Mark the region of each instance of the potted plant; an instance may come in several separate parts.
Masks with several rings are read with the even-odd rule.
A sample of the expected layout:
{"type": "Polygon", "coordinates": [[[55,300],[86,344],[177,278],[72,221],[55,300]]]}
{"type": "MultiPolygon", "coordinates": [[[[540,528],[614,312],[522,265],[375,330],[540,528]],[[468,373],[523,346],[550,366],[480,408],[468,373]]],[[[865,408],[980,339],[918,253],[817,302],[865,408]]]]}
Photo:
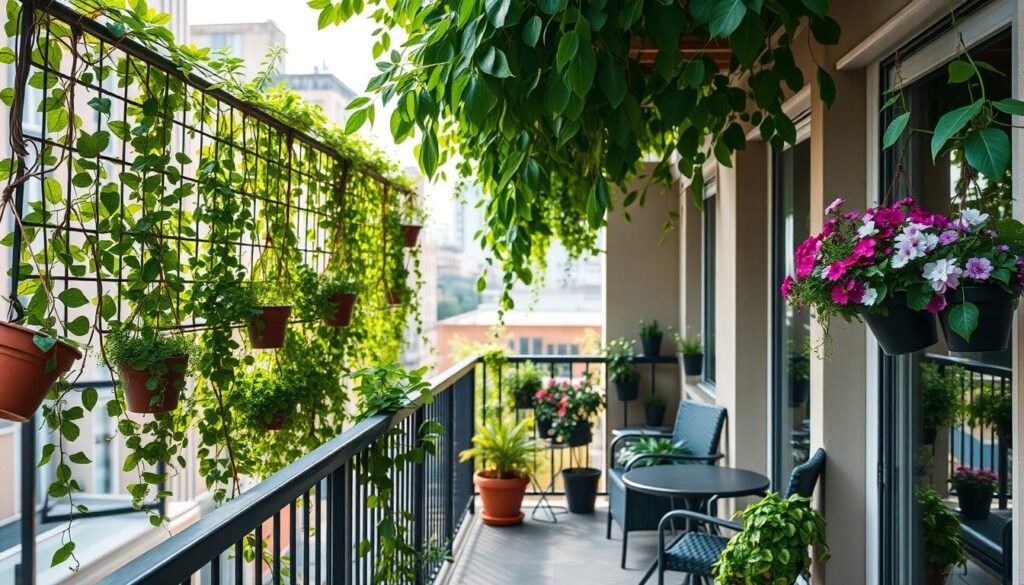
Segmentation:
{"type": "Polygon", "coordinates": [[[288,322],[292,312],[292,306],[284,301],[284,297],[276,287],[271,286],[267,283],[253,283],[246,291],[247,300],[252,315],[249,319],[247,324],[249,341],[253,349],[275,349],[283,346],[288,322]]]}
{"type": "Polygon", "coordinates": [[[684,337],[678,332],[673,332],[677,349],[681,357],[684,374],[687,376],[699,376],[702,374],[704,359],[703,345],[699,336],[689,337],[684,337]]]}
{"type": "Polygon", "coordinates": [[[400,225],[401,240],[404,248],[412,248],[417,245],[418,237],[421,231],[424,215],[423,210],[416,206],[415,195],[410,193],[403,202],[400,225]]]}
{"type": "Polygon", "coordinates": [[[524,494],[530,480],[529,475],[534,458],[539,449],[535,441],[531,439],[529,431],[530,418],[513,425],[499,418],[499,420],[479,425],[472,441],[475,446],[460,453],[460,461],[478,459],[487,466],[474,474],[474,483],[480,492],[483,508],[481,516],[485,524],[496,526],[507,526],[520,524],[524,517],[521,507],[524,494]]]}
{"type": "Polygon", "coordinates": [[[283,429],[289,425],[298,405],[303,399],[301,386],[287,380],[278,373],[258,370],[243,374],[235,381],[230,398],[231,407],[241,425],[255,431],[274,431],[283,429]]]}
{"type": "Polygon", "coordinates": [[[969,403],[964,404],[965,415],[972,426],[988,426],[994,429],[1000,440],[1009,445],[1012,440],[1012,393],[1000,391],[990,383],[984,383],[981,392],[975,394],[969,403]]]}
{"type": "Polygon", "coordinates": [[[619,338],[609,341],[605,351],[608,378],[615,384],[617,397],[620,401],[631,401],[637,399],[639,391],[639,374],[634,365],[635,354],[633,341],[623,338],[619,338]]]}
{"type": "Polygon", "coordinates": [[[642,321],[639,322],[641,344],[643,351],[643,355],[647,357],[659,357],[663,334],[657,319],[650,322],[642,321]]]}
{"type": "MultiPolygon", "coordinates": [[[[604,401],[589,372],[584,377],[573,382],[564,381],[560,384],[562,393],[561,406],[552,425],[552,431],[557,440],[563,440],[570,447],[584,446],[592,441],[592,420],[604,406],[604,401]]],[[[601,470],[588,467],[567,467],[561,474],[564,482],[568,509],[573,513],[593,513],[601,470]]]]}
{"type": "MultiPolygon", "coordinates": [[[[630,441],[618,451],[617,458],[618,466],[624,468],[635,458],[642,455],[656,455],[663,454],[668,455],[691,454],[691,450],[681,442],[673,442],[670,438],[662,437],[642,437],[630,441]]],[[[639,460],[633,463],[631,468],[661,465],[668,465],[685,464],[685,461],[678,459],[652,457],[639,460]]]]}
{"type": "Polygon", "coordinates": [[[810,384],[810,349],[809,345],[805,343],[801,349],[797,351],[791,350],[789,361],[789,368],[791,383],[789,402],[790,407],[801,407],[806,403],[809,396],[810,384]]]}
{"type": "Polygon", "coordinates": [[[0,322],[0,372],[5,380],[0,385],[0,418],[17,422],[26,422],[30,420],[43,401],[52,385],[71,368],[75,361],[82,357],[82,352],[66,341],[52,335],[9,322],[0,322]]]}
{"type": "Polygon", "coordinates": [[[119,369],[121,383],[127,408],[130,412],[151,414],[171,412],[177,408],[180,395],[185,385],[185,377],[188,367],[192,344],[191,340],[182,335],[164,335],[151,328],[144,328],[137,331],[122,329],[113,330],[107,335],[104,348],[107,359],[119,369]]]}
{"type": "Polygon", "coordinates": [[[532,363],[526,363],[522,370],[514,373],[509,382],[514,408],[521,409],[532,409],[533,407],[536,393],[541,389],[542,383],[540,372],[534,367],[532,363]]]}
{"type": "Polygon", "coordinates": [[[747,507],[742,513],[743,529],[730,539],[713,568],[715,582],[725,585],[744,585],[754,583],[790,584],[797,582],[798,577],[807,578],[812,559],[809,552],[811,546],[821,549],[820,563],[827,562],[829,555],[825,531],[825,521],[821,514],[811,507],[809,498],[794,494],[786,499],[773,492],[760,501],[747,507]]]}
{"type": "Polygon", "coordinates": [[[950,509],[931,486],[916,489],[915,495],[920,508],[923,527],[927,574],[925,580],[925,585],[944,585],[953,566],[963,566],[966,561],[961,538],[961,524],[957,514],[950,509]]]}
{"type": "Polygon", "coordinates": [[[666,406],[663,398],[656,393],[646,398],[645,403],[645,424],[650,427],[658,427],[662,426],[666,406]]]}
{"type": "Polygon", "coordinates": [[[323,321],[328,327],[346,327],[350,325],[358,295],[358,286],[353,282],[347,279],[335,277],[321,279],[318,290],[319,304],[323,321]]]}
{"type": "Polygon", "coordinates": [[[989,470],[958,466],[955,471],[950,481],[953,488],[957,493],[961,516],[969,520],[984,520],[989,516],[991,505],[997,482],[996,474],[989,470]]]}
{"type": "Polygon", "coordinates": [[[398,306],[403,304],[407,299],[409,291],[407,283],[409,274],[405,266],[397,262],[391,272],[390,279],[387,284],[385,295],[386,301],[389,306],[398,306]]]}
{"type": "Polygon", "coordinates": [[[954,366],[945,366],[941,368],[937,363],[921,362],[921,407],[923,422],[924,444],[934,444],[939,430],[948,427],[955,421],[956,415],[960,410],[960,396],[962,391],[960,382],[962,369],[954,366]]]}

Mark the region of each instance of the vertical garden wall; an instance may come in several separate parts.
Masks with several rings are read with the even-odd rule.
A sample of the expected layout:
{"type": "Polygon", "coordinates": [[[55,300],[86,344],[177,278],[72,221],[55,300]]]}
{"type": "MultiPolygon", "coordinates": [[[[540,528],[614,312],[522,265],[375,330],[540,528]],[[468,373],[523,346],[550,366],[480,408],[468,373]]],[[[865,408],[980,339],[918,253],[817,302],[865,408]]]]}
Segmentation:
{"type": "MultiPolygon", "coordinates": [[[[0,92],[10,124],[10,158],[0,160],[2,243],[10,255],[9,319],[30,329],[0,325],[0,375],[15,382],[0,389],[0,417],[43,422],[53,432],[41,451],[56,480],[45,488],[52,499],[69,500],[77,514],[88,512],[74,498],[82,489],[74,468],[90,461],[77,442],[88,410],[109,415],[125,447],[121,467],[134,478],[127,488],[137,507],[171,495],[166,487],[173,476],[194,463],[218,503],[239,493],[242,479],[264,477],[340,432],[351,414],[345,376],[354,369],[397,359],[408,322],[416,319],[417,253],[403,225],[419,220],[414,195],[382,155],[330,125],[320,111],[286,90],[270,84],[279,53],[268,55],[267,69],[250,82],[242,80],[238,58],[177,44],[166,27],[171,18],[132,1],[127,9],[79,1],[73,5],[8,1],[5,31],[12,47],[0,48],[0,60],[16,70],[14,85],[0,92]]],[[[68,531],[53,561],[75,563],[73,542],[68,531]]],[[[163,508],[153,507],[150,520],[159,525],[163,508]]]]}

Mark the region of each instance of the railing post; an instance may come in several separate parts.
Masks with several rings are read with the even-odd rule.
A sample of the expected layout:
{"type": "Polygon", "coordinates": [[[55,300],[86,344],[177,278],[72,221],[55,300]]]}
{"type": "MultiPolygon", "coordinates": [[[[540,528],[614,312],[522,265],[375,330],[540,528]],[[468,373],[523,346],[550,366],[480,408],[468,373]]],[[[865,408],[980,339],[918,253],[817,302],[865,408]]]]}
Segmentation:
{"type": "Polygon", "coordinates": [[[998,488],[998,501],[999,509],[1006,510],[1008,506],[1008,467],[1009,463],[1008,458],[1008,445],[1004,439],[1000,436],[1000,442],[998,452],[999,459],[998,488]]]}
{"type": "Polygon", "coordinates": [[[345,535],[345,526],[349,518],[347,513],[345,481],[346,477],[345,470],[347,464],[334,470],[327,478],[327,493],[328,521],[326,538],[327,552],[327,581],[329,585],[342,585],[349,571],[345,535]]]}
{"type": "Polygon", "coordinates": [[[447,552],[451,555],[454,536],[454,518],[457,471],[456,455],[454,445],[454,434],[456,429],[455,412],[455,403],[458,387],[466,377],[472,377],[474,373],[470,372],[454,382],[444,395],[445,408],[444,417],[444,432],[445,452],[443,460],[445,464],[444,475],[447,479],[447,489],[445,495],[444,526],[445,544],[447,552]]]}
{"type": "MultiPolygon", "coordinates": [[[[415,553],[420,554],[424,551],[425,515],[425,481],[426,461],[413,465],[413,476],[413,542],[415,553]]],[[[412,430],[416,447],[422,446],[419,437],[419,430],[424,422],[424,407],[416,410],[413,416],[414,422],[412,430]]],[[[415,572],[416,576],[415,585],[424,584],[423,564],[417,562],[415,572]]]]}

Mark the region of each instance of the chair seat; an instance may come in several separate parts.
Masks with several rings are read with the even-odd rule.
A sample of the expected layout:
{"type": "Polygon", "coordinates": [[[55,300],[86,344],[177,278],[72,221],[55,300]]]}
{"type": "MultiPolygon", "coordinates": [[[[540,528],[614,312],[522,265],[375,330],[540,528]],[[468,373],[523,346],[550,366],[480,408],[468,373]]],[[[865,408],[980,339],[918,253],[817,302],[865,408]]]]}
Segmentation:
{"type": "Polygon", "coordinates": [[[665,570],[683,572],[699,576],[712,576],[712,567],[719,559],[729,539],[722,536],[698,532],[687,532],[675,544],[665,551],[665,570]]]}

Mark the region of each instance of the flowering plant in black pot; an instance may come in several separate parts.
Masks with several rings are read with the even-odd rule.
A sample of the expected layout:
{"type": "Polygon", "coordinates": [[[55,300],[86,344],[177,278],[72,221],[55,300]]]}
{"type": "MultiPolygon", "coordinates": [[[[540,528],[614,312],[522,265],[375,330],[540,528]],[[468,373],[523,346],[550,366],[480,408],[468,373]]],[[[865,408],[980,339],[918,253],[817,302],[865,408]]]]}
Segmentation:
{"type": "Polygon", "coordinates": [[[637,399],[639,390],[638,384],[639,380],[639,374],[634,365],[635,354],[634,343],[630,340],[623,338],[618,338],[609,341],[605,351],[608,378],[616,385],[617,398],[622,401],[631,401],[637,399]]]}
{"type": "Polygon", "coordinates": [[[641,345],[643,350],[643,355],[647,357],[659,357],[663,337],[663,333],[657,319],[650,322],[640,321],[639,325],[641,345]]]}
{"type": "Polygon", "coordinates": [[[680,353],[684,374],[688,376],[700,376],[703,370],[704,356],[704,349],[700,336],[695,336],[685,337],[680,333],[676,331],[673,334],[677,348],[677,352],[680,353]]]}
{"type": "Polygon", "coordinates": [[[991,505],[997,482],[997,475],[990,470],[960,466],[955,471],[951,479],[951,486],[956,490],[961,514],[965,519],[974,520],[984,520],[989,516],[991,505]]]}

